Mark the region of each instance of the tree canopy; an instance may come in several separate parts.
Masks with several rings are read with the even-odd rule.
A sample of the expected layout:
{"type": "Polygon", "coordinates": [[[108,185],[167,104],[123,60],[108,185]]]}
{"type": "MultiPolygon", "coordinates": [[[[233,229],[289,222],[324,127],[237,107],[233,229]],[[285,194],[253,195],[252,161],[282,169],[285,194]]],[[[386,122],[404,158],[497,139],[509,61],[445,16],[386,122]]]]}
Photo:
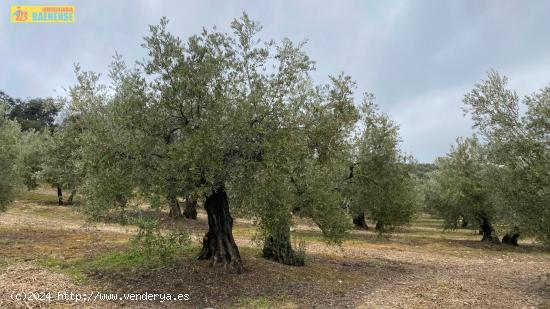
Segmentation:
{"type": "Polygon", "coordinates": [[[55,100],[51,98],[34,98],[25,100],[17,99],[11,97],[3,91],[0,91],[0,102],[3,102],[6,107],[2,113],[9,118],[16,121],[20,124],[23,131],[33,130],[40,131],[47,127],[52,128],[54,125],[56,115],[60,112],[61,107],[57,104],[55,100]]]}
{"type": "Polygon", "coordinates": [[[19,176],[17,168],[17,164],[19,149],[20,126],[14,121],[9,120],[5,115],[5,111],[8,107],[7,105],[0,101],[0,171],[2,171],[0,174],[0,210],[4,210],[5,206],[14,199],[18,183],[19,176]]]}
{"type": "Polygon", "coordinates": [[[302,49],[304,44],[294,44],[290,40],[261,42],[258,37],[261,27],[245,14],[231,24],[232,34],[204,30],[200,35],[192,36],[185,43],[167,31],[167,19],[152,27],[143,45],[150,55],[146,61],[130,69],[118,54],[114,57],[110,75],[113,84],[109,87],[98,84],[98,74],[77,70],[78,85],[70,88],[70,99],[74,114],[79,115],[83,130],[81,137],[83,167],[86,172],[83,189],[87,204],[95,215],[116,207],[123,210],[137,194],[152,200],[169,200],[184,193],[204,198],[210,228],[205,238],[201,257],[225,264],[240,270],[240,258],[231,234],[232,219],[229,213],[229,200],[234,201],[236,209],[240,214],[258,219],[267,246],[265,254],[284,263],[303,263],[295,258],[290,245],[289,229],[292,224],[291,213],[310,218],[321,228],[328,239],[339,242],[349,229],[349,220],[343,207],[344,199],[338,187],[347,175],[351,133],[359,116],[353,101],[354,82],[343,74],[331,78],[327,85],[314,85],[308,74],[315,66],[302,49]]]}
{"type": "Polygon", "coordinates": [[[487,79],[478,84],[464,97],[465,111],[469,113],[474,121],[475,126],[486,141],[489,162],[496,167],[493,179],[497,179],[494,186],[508,224],[527,235],[532,235],[546,242],[550,242],[550,172],[550,86],[545,87],[521,100],[515,92],[506,88],[508,79],[494,71],[490,71],[487,79]],[[522,106],[527,107],[524,115],[519,111],[522,106]]]}
{"type": "Polygon", "coordinates": [[[397,124],[390,119],[388,115],[380,112],[374,103],[372,95],[366,95],[363,107],[362,132],[358,138],[355,149],[355,156],[351,170],[349,190],[350,194],[350,203],[353,213],[361,217],[366,213],[369,218],[376,222],[376,229],[381,231],[408,223],[419,207],[420,202],[420,193],[417,189],[416,177],[411,174],[412,160],[399,149],[399,134],[397,124]]]}

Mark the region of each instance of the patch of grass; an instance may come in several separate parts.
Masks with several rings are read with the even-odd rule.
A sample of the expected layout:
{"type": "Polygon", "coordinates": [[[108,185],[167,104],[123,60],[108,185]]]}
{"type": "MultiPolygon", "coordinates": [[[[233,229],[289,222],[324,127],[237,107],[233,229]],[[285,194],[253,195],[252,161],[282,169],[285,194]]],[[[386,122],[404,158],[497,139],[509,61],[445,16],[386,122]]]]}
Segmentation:
{"type": "Polygon", "coordinates": [[[240,304],[242,305],[246,305],[247,307],[262,308],[267,308],[270,304],[269,298],[262,296],[255,298],[244,298],[240,300],[240,304]]]}
{"type": "Polygon", "coordinates": [[[264,296],[260,296],[258,297],[244,297],[240,299],[233,305],[226,308],[234,308],[236,309],[247,308],[299,308],[296,304],[287,298],[285,297],[280,298],[270,299],[264,296]]]}
{"type": "Polygon", "coordinates": [[[326,241],[321,232],[308,230],[296,230],[292,232],[291,233],[293,239],[297,239],[309,242],[309,241],[314,242],[321,242],[319,243],[326,242],[326,241]]]}
{"type": "Polygon", "coordinates": [[[243,246],[239,246],[239,251],[241,254],[242,255],[247,255],[252,256],[261,257],[261,248],[252,243],[251,244],[252,246],[245,245],[243,246]]]}
{"type": "Polygon", "coordinates": [[[158,222],[144,219],[140,223],[140,229],[136,235],[132,238],[128,249],[108,252],[103,254],[85,258],[79,258],[67,260],[50,258],[42,261],[42,265],[59,270],[70,275],[77,280],[84,280],[86,272],[101,271],[108,271],[141,268],[168,267],[176,263],[193,252],[189,236],[186,232],[182,231],[177,232],[173,231],[163,234],[158,228],[158,222]]]}
{"type": "Polygon", "coordinates": [[[411,223],[415,226],[422,227],[428,227],[440,229],[443,227],[443,220],[438,218],[433,218],[428,215],[420,215],[420,216],[413,219],[411,223]]]}
{"type": "Polygon", "coordinates": [[[3,269],[10,265],[13,262],[7,258],[4,257],[0,257],[0,269],[3,269]]]}
{"type": "Polygon", "coordinates": [[[143,251],[132,249],[110,252],[92,257],[73,259],[68,260],[57,258],[50,258],[39,260],[38,263],[53,270],[67,274],[77,281],[82,282],[87,280],[87,273],[99,271],[129,270],[146,268],[147,269],[173,266],[185,260],[191,260],[197,253],[200,248],[191,246],[183,250],[178,250],[178,256],[169,259],[156,255],[150,255],[143,251]]]}
{"type": "Polygon", "coordinates": [[[18,200],[23,200],[23,201],[39,203],[46,204],[56,204],[57,202],[57,198],[55,195],[46,193],[43,191],[37,191],[35,190],[31,191],[23,190],[21,191],[20,191],[17,197],[18,200]]]}
{"type": "Polygon", "coordinates": [[[56,220],[61,218],[64,220],[75,222],[75,221],[80,222],[85,220],[84,216],[78,211],[79,209],[74,206],[56,206],[47,205],[49,206],[34,204],[27,204],[23,207],[12,207],[11,212],[16,213],[22,213],[35,215],[41,218],[48,219],[54,219],[56,220]]]}
{"type": "Polygon", "coordinates": [[[39,260],[37,261],[39,265],[46,267],[52,270],[60,272],[68,275],[76,281],[81,282],[85,282],[87,278],[84,269],[80,267],[80,263],[76,260],[74,263],[69,261],[56,258],[46,258],[48,259],[39,260]]]}
{"type": "Polygon", "coordinates": [[[133,251],[121,252],[115,252],[106,254],[98,257],[89,261],[84,261],[83,266],[90,270],[100,270],[123,269],[129,269],[143,267],[150,265],[157,265],[157,261],[155,261],[148,256],[140,252],[133,251]]]}
{"type": "Polygon", "coordinates": [[[234,237],[251,238],[255,237],[258,231],[257,227],[253,225],[247,224],[243,224],[245,225],[235,225],[233,228],[233,233],[234,237]]]}

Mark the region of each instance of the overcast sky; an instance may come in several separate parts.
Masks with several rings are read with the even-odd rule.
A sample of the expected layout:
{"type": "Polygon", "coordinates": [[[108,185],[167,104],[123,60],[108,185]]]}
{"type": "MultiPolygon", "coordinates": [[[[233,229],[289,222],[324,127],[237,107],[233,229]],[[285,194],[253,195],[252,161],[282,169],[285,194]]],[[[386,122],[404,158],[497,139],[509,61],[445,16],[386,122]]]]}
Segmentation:
{"type": "Polygon", "coordinates": [[[472,133],[470,120],[461,112],[462,96],[492,68],[510,77],[510,85],[521,95],[529,94],[550,83],[550,1],[460,1],[456,0],[374,1],[304,1],[300,0],[278,1],[147,1],[143,0],[21,1],[2,1],[0,11],[0,89],[12,96],[22,98],[64,95],[63,88],[74,83],[73,63],[79,62],[84,69],[104,73],[116,50],[129,61],[142,59],[146,54],[140,46],[148,24],[156,24],[163,15],[170,19],[169,29],[183,39],[215,24],[221,30],[227,30],[230,21],[245,11],[264,26],[263,38],[277,40],[287,37],[298,42],[308,38],[307,52],[317,64],[317,70],[313,76],[319,82],[325,82],[328,74],[348,73],[358,82],[358,94],[366,91],[374,93],[381,108],[401,125],[402,148],[422,162],[430,162],[436,157],[445,155],[457,136],[466,136],[472,133]],[[9,5],[75,5],[75,24],[9,24],[9,5]]]}

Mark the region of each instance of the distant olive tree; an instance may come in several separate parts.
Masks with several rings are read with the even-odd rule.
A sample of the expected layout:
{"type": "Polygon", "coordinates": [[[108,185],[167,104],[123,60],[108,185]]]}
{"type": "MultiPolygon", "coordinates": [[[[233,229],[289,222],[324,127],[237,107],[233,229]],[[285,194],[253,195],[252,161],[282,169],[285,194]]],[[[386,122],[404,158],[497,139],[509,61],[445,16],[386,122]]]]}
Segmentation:
{"type": "Polygon", "coordinates": [[[56,126],[51,134],[45,142],[40,178],[57,189],[59,205],[72,205],[74,196],[82,181],[84,172],[81,162],[81,153],[80,136],[82,129],[78,115],[69,115],[57,126],[56,126]],[[63,191],[68,190],[70,194],[65,202],[63,197],[63,191]]]}
{"type": "Polygon", "coordinates": [[[485,150],[476,136],[470,138],[458,139],[456,144],[446,156],[436,160],[436,170],[431,172],[426,187],[426,202],[429,208],[435,210],[445,221],[445,228],[459,228],[467,221],[471,226],[478,226],[483,235],[482,241],[499,242],[494,227],[495,222],[499,217],[500,208],[492,197],[492,190],[488,181],[493,170],[488,163],[485,150]]]}
{"type": "MultiPolygon", "coordinates": [[[[30,190],[37,188],[40,182],[47,179],[43,179],[44,168],[48,168],[48,149],[53,140],[50,134],[55,130],[56,126],[55,120],[61,110],[62,104],[51,98],[37,98],[25,100],[17,99],[11,97],[5,93],[0,91],[0,101],[5,107],[2,113],[3,116],[19,123],[20,128],[23,133],[19,136],[19,143],[17,170],[19,175],[27,189],[30,190]]],[[[66,151],[58,152],[57,155],[62,156],[66,151]]],[[[57,193],[61,194],[59,187],[57,193]]]]}
{"type": "Polygon", "coordinates": [[[550,85],[521,100],[515,92],[507,89],[507,78],[492,70],[486,79],[479,83],[464,97],[465,111],[471,115],[475,126],[487,144],[488,159],[495,168],[492,178],[496,197],[502,206],[503,216],[510,229],[510,233],[505,236],[505,241],[515,244],[520,235],[534,236],[546,243],[550,243],[550,183],[550,85]],[[520,112],[521,106],[526,107],[525,115],[520,112]]]}
{"type": "Polygon", "coordinates": [[[18,156],[18,173],[23,182],[23,183],[27,190],[34,190],[40,185],[42,168],[45,160],[45,156],[46,146],[50,139],[50,134],[48,130],[39,131],[31,130],[21,132],[19,141],[18,156]]]}
{"type": "Polygon", "coordinates": [[[408,223],[418,209],[421,201],[416,177],[411,174],[412,162],[410,158],[403,154],[399,147],[399,140],[398,127],[386,114],[379,112],[373,101],[373,95],[366,95],[363,107],[363,130],[357,141],[355,151],[355,157],[353,162],[349,179],[350,207],[355,216],[354,223],[359,226],[366,227],[365,214],[372,220],[376,222],[376,229],[382,232],[394,227],[408,223]]]}
{"type": "Polygon", "coordinates": [[[20,182],[20,178],[17,169],[17,165],[19,149],[20,127],[17,122],[9,120],[5,115],[5,111],[8,106],[0,101],[0,183],[0,211],[4,210],[6,205],[13,201],[17,187],[20,182]]]}

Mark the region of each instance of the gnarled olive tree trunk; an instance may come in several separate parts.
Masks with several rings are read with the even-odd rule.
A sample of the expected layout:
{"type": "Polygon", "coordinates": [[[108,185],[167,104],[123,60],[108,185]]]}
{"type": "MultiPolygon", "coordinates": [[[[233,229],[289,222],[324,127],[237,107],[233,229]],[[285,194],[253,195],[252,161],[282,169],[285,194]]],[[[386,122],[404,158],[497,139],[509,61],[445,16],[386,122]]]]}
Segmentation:
{"type": "Polygon", "coordinates": [[[72,190],[70,195],[65,204],[66,205],[71,205],[73,204],[73,200],[76,193],[76,190],[72,190]]]}
{"type": "Polygon", "coordinates": [[[177,198],[176,181],[174,177],[170,177],[167,179],[168,183],[168,194],[167,199],[169,203],[170,210],[169,215],[170,218],[181,218],[182,214],[180,206],[177,198]]]}
{"type": "Polygon", "coordinates": [[[58,205],[62,206],[63,204],[64,206],[63,197],[62,190],[60,186],[57,186],[58,205]]]}
{"type": "Polygon", "coordinates": [[[192,219],[196,220],[197,218],[197,209],[196,211],[197,205],[197,201],[193,199],[191,195],[186,196],[185,204],[185,208],[183,213],[184,217],[188,219],[192,219]]]}
{"type": "Polygon", "coordinates": [[[463,228],[469,227],[468,226],[468,222],[466,218],[464,218],[466,217],[462,215],[460,216],[461,218],[461,225],[459,225],[463,228]]]}
{"type": "Polygon", "coordinates": [[[208,223],[209,229],[203,239],[203,246],[198,258],[200,260],[211,260],[213,265],[221,265],[238,273],[243,272],[243,266],[239,251],[232,234],[232,230],[233,220],[229,211],[229,203],[227,195],[224,188],[220,187],[207,197],[204,206],[208,216],[208,223]]]}
{"type": "Polygon", "coordinates": [[[384,221],[380,220],[376,222],[375,230],[376,230],[380,232],[384,231],[385,230],[385,226],[384,221]]]}
{"type": "Polygon", "coordinates": [[[265,220],[269,220],[271,228],[266,228],[266,237],[263,245],[262,256],[267,259],[272,260],[285,265],[302,266],[305,264],[305,257],[303,253],[298,253],[292,248],[290,230],[290,217],[282,216],[275,214],[262,219],[265,220]]]}
{"type": "Polygon", "coordinates": [[[507,234],[503,236],[502,241],[503,244],[513,245],[514,246],[518,246],[518,240],[520,236],[520,234],[516,232],[516,233],[507,234]]]}
{"type": "Polygon", "coordinates": [[[353,217],[353,223],[355,227],[368,230],[368,226],[366,222],[364,212],[362,212],[356,216],[353,217]]]}
{"type": "Polygon", "coordinates": [[[169,217],[172,218],[181,218],[182,216],[181,208],[177,199],[175,196],[169,196],[168,201],[169,199],[169,204],[170,208],[169,217]]]}
{"type": "Polygon", "coordinates": [[[499,243],[498,237],[494,234],[494,229],[490,221],[489,217],[485,214],[483,214],[483,213],[479,215],[480,229],[481,234],[482,232],[483,238],[482,236],[482,241],[493,242],[499,243]]]}

